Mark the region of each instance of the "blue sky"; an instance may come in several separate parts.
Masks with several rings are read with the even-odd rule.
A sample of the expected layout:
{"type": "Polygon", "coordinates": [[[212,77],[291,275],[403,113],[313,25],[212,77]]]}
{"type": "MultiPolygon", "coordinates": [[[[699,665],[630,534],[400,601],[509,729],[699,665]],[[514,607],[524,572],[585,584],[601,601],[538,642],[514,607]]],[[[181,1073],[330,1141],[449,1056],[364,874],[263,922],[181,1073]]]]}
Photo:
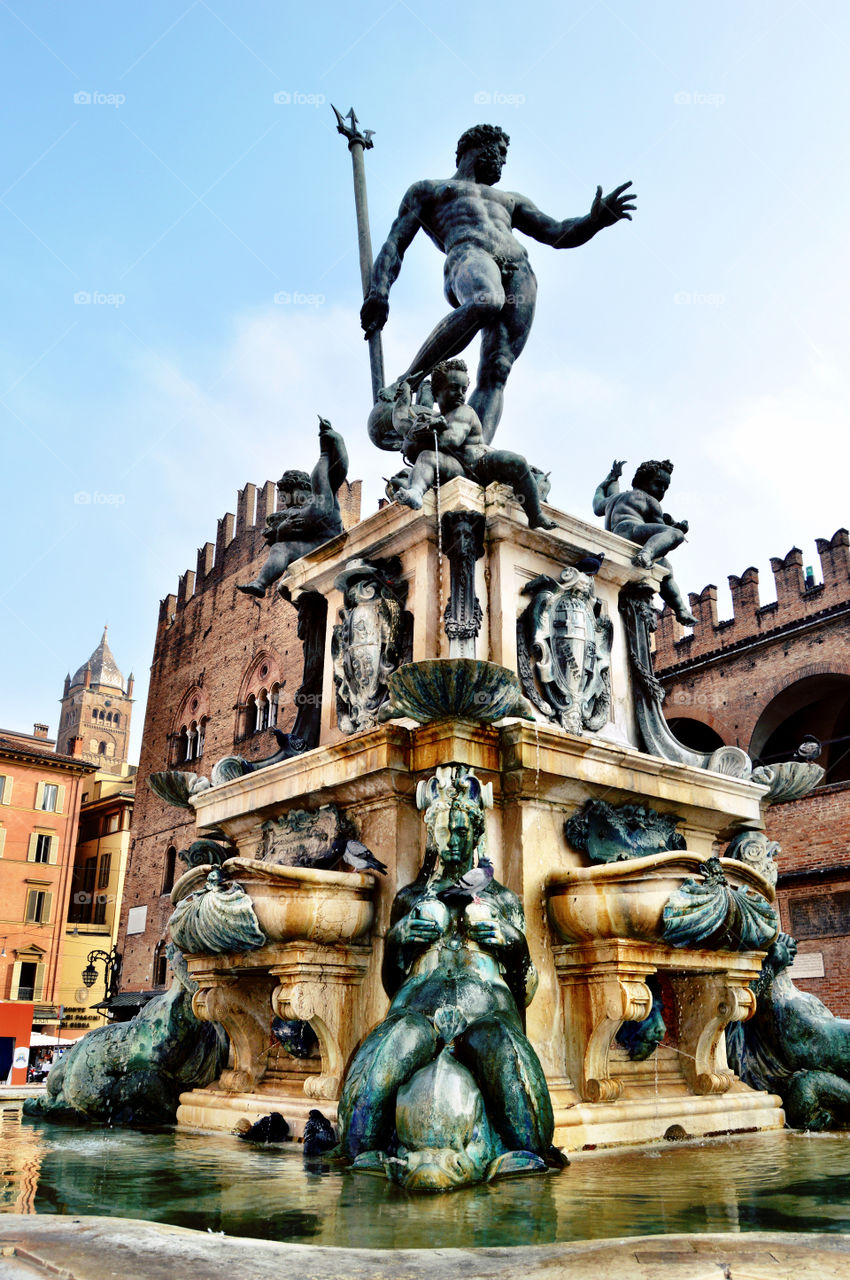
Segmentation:
{"type": "MultiPolygon", "coordinates": [[[[450,174],[457,135],[477,121],[500,122],[513,138],[503,182],[558,217],[585,213],[595,190],[632,178],[640,198],[636,221],[607,230],[582,249],[560,252],[528,242],[541,289],[533,335],[512,376],[497,442],[553,470],[553,501],[592,522],[589,498],[613,457],[671,456],[677,464],[668,509],[691,519],[690,541],[677,553],[678,577],[690,591],[757,564],[764,601],[774,598],[768,560],[798,543],[818,573],[813,540],[847,523],[848,404],[847,87],[850,11],[837,2],[600,3],[357,3],[20,3],[0,5],[4,134],[0,213],[3,305],[0,379],[6,531],[0,609],[3,674],[0,725],[27,729],[38,719],[56,728],[62,681],[94,648],[105,621],[119,666],[137,675],[137,745],[158,607],[243,486],[314,462],[316,413],[344,432],[372,509],[388,461],[367,444],[368,364],[356,321],[360,298],[349,159],[329,106],[354,107],[376,139],[367,161],[373,240],[377,248],[410,181],[450,174]],[[274,303],[281,292],[310,302],[274,303]]],[[[412,246],[393,294],[385,341],[387,373],[397,374],[444,311],[440,255],[423,237],[412,246]]]]}

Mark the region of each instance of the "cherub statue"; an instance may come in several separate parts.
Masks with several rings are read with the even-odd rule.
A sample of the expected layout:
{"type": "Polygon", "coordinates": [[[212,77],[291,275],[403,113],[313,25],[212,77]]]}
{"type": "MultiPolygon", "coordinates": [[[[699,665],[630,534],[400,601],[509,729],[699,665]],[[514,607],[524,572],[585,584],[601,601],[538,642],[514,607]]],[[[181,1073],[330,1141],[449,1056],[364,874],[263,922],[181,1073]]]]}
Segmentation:
{"type": "Polygon", "coordinates": [[[673,465],[670,461],[649,460],[642,463],[634,474],[631,489],[621,492],[619,482],[625,462],[615,460],[608,474],[595,491],[593,502],[594,515],[605,517],[605,529],[641,545],[642,549],[634,556],[633,564],[643,568],[658,565],[667,571],[658,592],[670,606],[680,623],[688,627],[696,622],[675,580],[666,554],[684,541],[689,526],[686,520],[676,521],[662,510],[661,503],[669,486],[673,465]]]}
{"type": "Polygon", "coordinates": [[[277,485],[281,508],[267,516],[263,537],[270,546],[267,560],[254,581],[236,585],[241,592],[259,598],[264,597],[267,588],[282,578],[290,564],[341,533],[343,528],[337,493],[347,477],[348,455],[343,439],[326,419],[319,417],[320,458],[311,475],[299,470],[286,470],[277,485]]]}
{"type": "Polygon", "coordinates": [[[401,382],[396,391],[393,413],[393,426],[403,440],[402,451],[413,464],[406,488],[394,478],[395,500],[414,509],[420,509],[426,490],[459,476],[465,476],[484,486],[496,481],[510,486],[523,506],[531,527],[548,529],[556,526],[542,513],[540,489],[534,472],[524,457],[512,452],[490,448],[484,441],[481,424],[476,412],[465,400],[469,384],[468,370],[464,360],[454,359],[438,364],[432,374],[431,385],[438,408],[413,403],[409,383],[401,382]]]}

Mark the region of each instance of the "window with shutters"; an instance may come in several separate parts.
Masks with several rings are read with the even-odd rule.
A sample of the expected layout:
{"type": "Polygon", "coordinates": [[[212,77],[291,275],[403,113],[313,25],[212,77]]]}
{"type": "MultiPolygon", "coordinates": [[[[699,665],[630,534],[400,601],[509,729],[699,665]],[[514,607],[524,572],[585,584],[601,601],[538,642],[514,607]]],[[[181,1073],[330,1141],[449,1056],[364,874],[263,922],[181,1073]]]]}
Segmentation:
{"type": "Polygon", "coordinates": [[[34,838],[31,857],[29,860],[39,863],[49,863],[51,859],[52,835],[44,833],[36,833],[34,838]]]}
{"type": "Polygon", "coordinates": [[[12,784],[12,777],[9,775],[4,775],[0,774],[0,804],[7,805],[11,802],[12,784]]]}
{"type": "Polygon", "coordinates": [[[41,986],[39,970],[44,968],[35,961],[22,960],[18,966],[17,985],[12,998],[24,1001],[30,1001],[41,998],[41,986]]]}
{"type": "Polygon", "coordinates": [[[108,852],[101,855],[98,871],[97,885],[98,889],[103,889],[108,886],[111,872],[111,853],[108,852]]]}
{"type": "Polygon", "coordinates": [[[42,792],[40,802],[37,807],[46,812],[57,812],[59,789],[58,785],[45,783],[42,787],[42,792]]]}
{"type": "Polygon", "coordinates": [[[52,894],[45,890],[33,889],[28,892],[27,897],[25,921],[29,923],[45,924],[49,922],[52,899],[52,894]]]}

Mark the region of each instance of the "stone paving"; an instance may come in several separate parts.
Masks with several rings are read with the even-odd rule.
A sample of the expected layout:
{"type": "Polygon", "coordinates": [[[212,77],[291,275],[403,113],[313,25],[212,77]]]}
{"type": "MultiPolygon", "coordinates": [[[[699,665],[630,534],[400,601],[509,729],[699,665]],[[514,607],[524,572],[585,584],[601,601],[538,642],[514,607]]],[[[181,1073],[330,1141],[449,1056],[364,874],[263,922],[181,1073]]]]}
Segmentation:
{"type": "Polygon", "coordinates": [[[456,1280],[580,1280],[593,1276],[594,1280],[844,1280],[850,1273],[850,1234],[756,1233],[654,1236],[527,1248],[462,1250],[454,1249],[375,1251],[324,1248],[247,1240],[119,1218],[9,1215],[0,1219],[0,1280],[28,1280],[32,1277],[59,1276],[69,1280],[112,1280],[116,1275],[141,1280],[172,1280],[175,1274],[206,1280],[257,1280],[258,1276],[279,1275],[291,1280],[456,1280]]]}

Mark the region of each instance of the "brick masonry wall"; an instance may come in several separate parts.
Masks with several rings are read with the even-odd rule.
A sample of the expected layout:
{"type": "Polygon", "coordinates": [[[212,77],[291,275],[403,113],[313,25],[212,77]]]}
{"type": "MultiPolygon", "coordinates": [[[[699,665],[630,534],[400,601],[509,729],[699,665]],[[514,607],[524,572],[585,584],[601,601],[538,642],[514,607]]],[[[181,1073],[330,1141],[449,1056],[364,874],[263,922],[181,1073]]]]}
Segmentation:
{"type": "Polygon", "coordinates": [[[819,954],[823,957],[824,977],[794,978],[797,986],[816,995],[836,1016],[850,1017],[850,784],[846,783],[825,788],[798,801],[773,806],[768,812],[767,833],[783,847],[778,859],[780,878],[778,888],[781,928],[798,939],[798,955],[819,954]],[[801,880],[798,873],[809,873],[801,880]]]}
{"type": "MultiPolygon", "coordinates": [[[[144,725],[130,855],[123,900],[118,946],[123,955],[122,990],[148,990],[153,984],[154,954],[163,941],[172,906],[169,893],[163,891],[168,847],[186,848],[196,834],[192,814],[161,801],[146,784],[150,773],[176,766],[208,775],[216,760],[234,752],[256,760],[272,754],[278,747],[270,730],[240,740],[238,702],[251,688],[281,683],[278,729],[289,730],[295,718],[294,696],[302,677],[302,651],[296,632],[297,612],[272,590],[260,601],[238,592],[236,584],[254,578],[268,551],[261,534],[267,512],[274,510],[275,486],[269,483],[257,490],[252,484],[240,491],[235,518],[231,513],[219,520],[217,542],[199,549],[197,569],[181,576],[177,592],[161,602],[144,725]],[[173,737],[182,724],[207,717],[202,758],[179,766],[174,763],[173,737]],[[127,935],[127,914],[133,907],[147,907],[145,932],[127,935]]],[[[339,496],[345,527],[357,522],[360,510],[360,481],[343,487],[339,496]]],[[[178,861],[176,876],[187,868],[178,861]]]]}
{"type": "MultiPolygon", "coordinates": [[[[850,539],[842,528],[830,540],[818,539],[822,583],[805,584],[801,552],[794,547],[785,557],[771,560],[778,599],[764,606],[759,603],[759,572],[752,567],[729,579],[733,600],[733,619],[717,620],[717,590],[712,584],[689,598],[698,623],[688,637],[665,607],[656,635],[655,668],[666,689],[666,717],[694,719],[714,730],[723,741],[757,753],[781,721],[771,719],[771,703],[798,682],[813,677],[850,676],[850,539]]],[[[798,955],[822,956],[824,977],[794,978],[799,988],[817,995],[836,1016],[850,1017],[850,783],[827,785],[801,800],[771,807],[767,815],[768,834],[782,845],[778,898],[782,930],[798,937],[798,955]]]]}
{"type": "Polygon", "coordinates": [[[750,749],[754,732],[763,712],[778,695],[801,679],[824,675],[850,675],[850,613],[848,612],[811,621],[804,629],[790,633],[780,633],[700,661],[698,666],[683,660],[672,666],[664,666],[665,651],[656,654],[655,669],[666,689],[665,712],[668,718],[683,717],[698,720],[715,730],[726,743],[750,749]]]}

